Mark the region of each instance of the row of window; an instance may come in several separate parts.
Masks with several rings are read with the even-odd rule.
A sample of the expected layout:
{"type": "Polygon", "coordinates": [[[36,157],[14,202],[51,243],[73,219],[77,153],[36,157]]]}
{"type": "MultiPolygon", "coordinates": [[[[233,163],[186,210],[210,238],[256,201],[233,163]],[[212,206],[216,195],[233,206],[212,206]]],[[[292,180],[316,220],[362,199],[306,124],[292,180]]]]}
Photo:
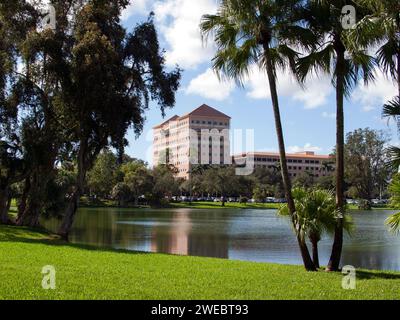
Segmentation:
{"type": "MultiPolygon", "coordinates": [[[[277,162],[280,160],[276,158],[255,158],[256,161],[261,162],[277,162]]],[[[309,164],[320,164],[320,161],[318,160],[305,160],[304,163],[309,164]]],[[[303,163],[303,160],[297,159],[288,159],[287,162],[290,163],[303,163]]]]}
{"type": "Polygon", "coordinates": [[[224,126],[228,126],[228,123],[227,122],[223,123],[224,122],[208,121],[192,120],[191,123],[193,124],[214,125],[224,126]]]}
{"type": "MultiPolygon", "coordinates": [[[[305,171],[318,171],[316,172],[323,171],[323,172],[327,171],[326,168],[310,167],[304,167],[288,166],[288,169],[291,170],[301,170],[305,169],[305,171]]],[[[262,167],[270,169],[273,169],[277,167],[264,165],[260,167],[262,167]]]]}

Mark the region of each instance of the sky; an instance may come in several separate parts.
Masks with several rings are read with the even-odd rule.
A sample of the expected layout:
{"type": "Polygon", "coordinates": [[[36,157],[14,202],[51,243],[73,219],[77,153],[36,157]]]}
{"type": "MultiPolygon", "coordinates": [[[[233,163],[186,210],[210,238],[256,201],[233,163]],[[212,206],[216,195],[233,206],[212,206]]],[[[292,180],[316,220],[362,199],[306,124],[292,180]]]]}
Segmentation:
{"type": "MultiPolygon", "coordinates": [[[[156,104],[151,104],[151,108],[146,113],[146,122],[142,136],[137,139],[131,130],[128,135],[129,146],[125,151],[132,156],[152,163],[152,127],[175,115],[183,115],[205,103],[230,116],[232,129],[254,129],[256,151],[277,151],[277,141],[267,76],[254,67],[243,88],[236,86],[234,82],[220,82],[212,69],[212,58],[216,50],[211,42],[206,46],[201,40],[199,26],[202,15],[215,13],[217,9],[217,0],[160,0],[156,1],[144,0],[134,0],[130,6],[123,12],[122,21],[129,32],[138,22],[145,21],[152,10],[155,14],[155,21],[161,45],[166,51],[166,66],[172,69],[177,65],[184,70],[180,88],[177,94],[175,108],[167,110],[165,119],[162,118],[161,113],[156,104]]],[[[278,75],[278,89],[287,152],[314,151],[318,154],[330,154],[335,146],[335,93],[328,76],[309,78],[304,91],[289,74],[281,72],[278,75]]],[[[396,126],[381,118],[382,105],[396,95],[396,88],[392,81],[377,70],[375,83],[366,87],[361,82],[354,90],[351,97],[345,103],[345,131],[350,132],[359,128],[368,128],[387,131],[392,137],[392,144],[398,144],[396,126]]],[[[243,151],[252,151],[243,146],[243,151]]]]}

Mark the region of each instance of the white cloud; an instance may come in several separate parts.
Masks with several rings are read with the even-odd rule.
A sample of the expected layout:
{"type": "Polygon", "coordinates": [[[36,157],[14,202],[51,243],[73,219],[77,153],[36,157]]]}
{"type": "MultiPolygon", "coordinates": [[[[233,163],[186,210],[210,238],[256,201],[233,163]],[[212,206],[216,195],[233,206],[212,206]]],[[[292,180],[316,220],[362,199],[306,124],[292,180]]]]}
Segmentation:
{"type": "Polygon", "coordinates": [[[214,50],[212,46],[205,47],[202,43],[199,26],[202,15],[215,13],[217,9],[216,0],[168,0],[164,1],[159,1],[154,4],[154,11],[156,15],[156,22],[168,45],[166,56],[166,63],[171,66],[177,64],[186,69],[194,69],[200,64],[211,60],[214,50]]]}
{"type": "Polygon", "coordinates": [[[393,99],[397,92],[396,87],[392,80],[388,78],[379,70],[377,70],[376,75],[376,82],[367,86],[364,85],[364,83],[360,83],[356,89],[353,95],[353,101],[357,103],[361,104],[362,108],[365,112],[371,111],[382,106],[386,102],[393,99]]]}
{"type": "Polygon", "coordinates": [[[122,13],[121,18],[124,21],[128,20],[130,17],[136,14],[144,14],[148,12],[148,0],[132,0],[130,4],[127,7],[122,13]]]}
{"type": "Polygon", "coordinates": [[[308,143],[303,146],[305,147],[295,146],[291,146],[288,148],[288,152],[293,153],[303,152],[307,151],[316,152],[321,152],[323,149],[319,147],[315,146],[314,146],[310,143],[308,143]]]}
{"type": "Polygon", "coordinates": [[[187,89],[185,90],[186,94],[196,94],[201,96],[205,98],[221,101],[227,99],[235,88],[235,85],[233,81],[220,81],[216,75],[210,67],[202,74],[191,80],[191,81],[187,89]]]}
{"type": "MultiPolygon", "coordinates": [[[[313,109],[325,105],[327,102],[328,97],[333,91],[330,81],[328,77],[319,77],[321,78],[314,77],[309,79],[306,83],[306,87],[304,91],[294,78],[287,72],[278,71],[277,77],[278,95],[292,98],[294,101],[298,101],[304,104],[305,109],[313,109]]],[[[265,73],[261,72],[257,66],[253,66],[251,70],[249,79],[246,84],[249,89],[248,96],[254,99],[270,99],[271,96],[267,77],[265,73]]]]}

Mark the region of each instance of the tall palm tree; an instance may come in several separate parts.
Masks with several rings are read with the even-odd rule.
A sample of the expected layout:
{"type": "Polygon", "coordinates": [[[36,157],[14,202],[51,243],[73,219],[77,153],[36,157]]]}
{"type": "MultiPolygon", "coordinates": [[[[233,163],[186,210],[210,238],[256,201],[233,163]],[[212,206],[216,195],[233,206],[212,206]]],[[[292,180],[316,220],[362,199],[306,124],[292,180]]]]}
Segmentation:
{"type": "MultiPolygon", "coordinates": [[[[295,224],[295,205],[291,191],[291,182],[289,176],[287,164],[277,88],[277,69],[289,67],[294,68],[298,53],[287,44],[294,43],[295,39],[302,39],[302,44],[309,47],[315,43],[311,33],[306,29],[301,28],[297,22],[294,14],[301,5],[302,1],[288,0],[221,0],[217,14],[202,16],[201,29],[204,39],[212,35],[217,46],[217,52],[213,60],[213,66],[218,75],[236,80],[240,85],[249,74],[251,66],[256,65],[267,74],[272,102],[279,148],[282,175],[289,211],[292,217],[293,224],[295,224]]],[[[315,269],[305,242],[301,237],[297,237],[305,268],[310,271],[315,269]]]]}
{"type": "MultiPolygon", "coordinates": [[[[316,189],[310,190],[303,188],[295,188],[293,191],[296,207],[296,216],[297,222],[301,227],[300,232],[300,236],[304,238],[308,237],[312,246],[312,251],[313,261],[316,268],[320,267],[319,259],[318,244],[321,238],[324,233],[333,233],[335,230],[336,222],[339,212],[336,207],[336,204],[334,192],[330,191],[316,189]]],[[[279,215],[288,216],[288,210],[287,205],[282,205],[278,211],[279,215]]],[[[347,217],[344,226],[346,230],[350,231],[351,227],[351,224],[347,217]]]]}
{"type": "MultiPolygon", "coordinates": [[[[397,0],[383,0],[379,1],[371,0],[356,0],[360,4],[368,7],[372,10],[372,14],[368,15],[361,20],[351,34],[351,38],[366,47],[374,47],[378,46],[377,54],[379,64],[385,73],[390,75],[397,84],[398,91],[398,95],[384,105],[382,115],[384,118],[393,119],[397,123],[400,133],[400,17],[399,13],[400,9],[400,2],[397,0]]],[[[393,146],[388,149],[390,157],[390,165],[396,169],[400,168],[400,148],[393,146]]],[[[390,226],[392,231],[398,231],[400,226],[400,213],[391,216],[386,222],[390,226]]],[[[396,191],[400,194],[399,181],[395,178],[392,183],[390,189],[392,197],[396,199],[396,191]]]]}
{"type": "MultiPolygon", "coordinates": [[[[345,213],[344,178],[344,98],[348,97],[362,75],[366,83],[374,79],[374,59],[363,50],[355,46],[348,45],[347,32],[342,25],[342,10],[345,5],[356,5],[355,1],[336,1],[310,0],[305,4],[302,15],[307,26],[318,38],[318,47],[307,55],[299,59],[297,65],[297,74],[301,82],[305,81],[308,75],[314,72],[318,75],[322,72],[331,76],[332,83],[336,90],[336,165],[336,204],[340,214],[337,222],[331,256],[327,267],[327,271],[338,271],[341,258],[343,243],[343,229],[345,213]]],[[[363,15],[363,9],[357,6],[357,12],[359,16],[363,15]]]]}

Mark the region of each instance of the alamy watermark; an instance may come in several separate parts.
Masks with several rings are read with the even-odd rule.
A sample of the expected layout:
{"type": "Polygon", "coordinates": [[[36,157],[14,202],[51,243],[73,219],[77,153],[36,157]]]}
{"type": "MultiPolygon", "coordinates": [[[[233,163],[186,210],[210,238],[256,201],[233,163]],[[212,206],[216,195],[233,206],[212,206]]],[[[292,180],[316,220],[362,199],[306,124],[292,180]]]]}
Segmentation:
{"type": "Polygon", "coordinates": [[[41,272],[43,275],[42,284],[42,288],[45,290],[55,290],[56,288],[56,271],[55,267],[51,265],[48,265],[43,267],[41,272]]]}
{"type": "Polygon", "coordinates": [[[355,290],[356,288],[356,268],[353,266],[347,265],[342,268],[342,274],[344,274],[344,276],[342,280],[342,288],[345,290],[355,290]]]}
{"type": "Polygon", "coordinates": [[[343,7],[341,13],[342,13],[341,22],[343,29],[348,30],[352,29],[356,26],[357,20],[357,16],[356,9],[354,6],[350,5],[347,5],[343,7]]]}
{"type": "Polygon", "coordinates": [[[38,12],[40,13],[40,17],[39,28],[38,26],[39,31],[52,30],[56,30],[57,22],[56,14],[56,10],[54,6],[50,4],[45,4],[47,5],[43,5],[38,8],[38,12]]]}

